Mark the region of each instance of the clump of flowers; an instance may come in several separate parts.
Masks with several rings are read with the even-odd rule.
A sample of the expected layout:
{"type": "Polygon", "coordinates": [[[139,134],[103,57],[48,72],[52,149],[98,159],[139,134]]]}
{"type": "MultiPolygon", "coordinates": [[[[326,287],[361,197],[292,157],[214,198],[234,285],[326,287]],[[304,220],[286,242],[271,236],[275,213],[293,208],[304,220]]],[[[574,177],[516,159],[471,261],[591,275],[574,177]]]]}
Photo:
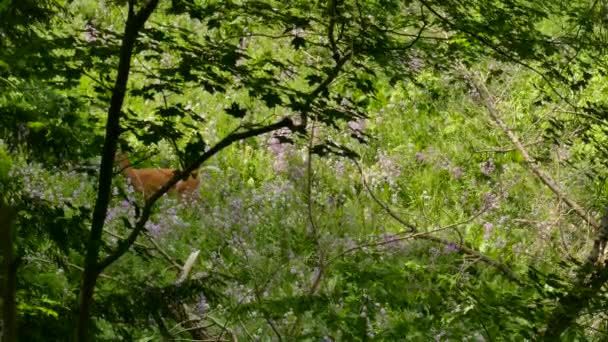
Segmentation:
{"type": "Polygon", "coordinates": [[[348,127],[351,131],[356,137],[361,138],[363,137],[363,132],[365,129],[367,125],[367,121],[364,119],[360,119],[356,121],[352,121],[348,122],[348,127]]]}
{"type": "Polygon", "coordinates": [[[490,239],[494,226],[493,224],[489,222],[485,222],[483,226],[484,230],[484,240],[486,240],[490,239]]]}
{"type": "Polygon", "coordinates": [[[415,154],[415,160],[420,163],[421,163],[425,162],[427,158],[423,151],[420,151],[415,154]]]}
{"type": "Polygon", "coordinates": [[[454,167],[451,171],[452,172],[452,176],[456,179],[460,179],[462,177],[463,173],[463,172],[462,168],[458,167],[454,167]]]}
{"type": "Polygon", "coordinates": [[[459,246],[453,243],[449,243],[449,244],[445,246],[445,253],[448,254],[452,253],[457,252],[460,250],[459,246]]]}
{"type": "Polygon", "coordinates": [[[401,167],[391,158],[384,153],[380,153],[378,160],[378,164],[380,168],[383,177],[390,183],[401,175],[401,167]]]}
{"type": "Polygon", "coordinates": [[[166,230],[163,230],[161,226],[158,224],[151,221],[147,221],[145,225],[146,230],[155,238],[159,238],[160,237],[166,233],[166,230]]]}
{"type": "Polygon", "coordinates": [[[490,159],[480,164],[480,172],[486,176],[490,176],[496,169],[493,159],[490,159]]]}
{"type": "Polygon", "coordinates": [[[483,201],[484,207],[488,210],[494,209],[498,208],[498,199],[496,195],[494,193],[490,192],[486,192],[483,196],[483,201]]]}

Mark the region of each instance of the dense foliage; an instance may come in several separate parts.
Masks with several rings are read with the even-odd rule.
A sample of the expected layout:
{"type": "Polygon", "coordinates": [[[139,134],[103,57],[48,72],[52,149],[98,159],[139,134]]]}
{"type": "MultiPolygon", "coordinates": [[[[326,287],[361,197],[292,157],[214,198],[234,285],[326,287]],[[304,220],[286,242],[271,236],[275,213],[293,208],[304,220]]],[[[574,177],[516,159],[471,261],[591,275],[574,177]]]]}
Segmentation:
{"type": "Polygon", "coordinates": [[[608,159],[604,38],[605,4],[595,1],[558,1],[480,0],[463,2],[431,0],[230,1],[156,0],[58,1],[12,0],[0,2],[0,225],[2,336],[4,341],[226,340],[387,341],[605,340],[608,329],[605,316],[607,271],[603,254],[608,235],[605,164],[608,159]],[[159,179],[162,184],[146,194],[142,189],[159,179]],[[194,196],[179,196],[184,188],[194,188],[194,196]]]}

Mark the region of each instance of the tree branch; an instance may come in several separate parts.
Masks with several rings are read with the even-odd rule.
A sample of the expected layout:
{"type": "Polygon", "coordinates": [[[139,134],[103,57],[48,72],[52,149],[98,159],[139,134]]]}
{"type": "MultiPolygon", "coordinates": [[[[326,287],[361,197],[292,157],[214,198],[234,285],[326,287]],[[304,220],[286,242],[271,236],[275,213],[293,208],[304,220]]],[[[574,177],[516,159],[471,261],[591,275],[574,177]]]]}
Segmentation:
{"type": "Polygon", "coordinates": [[[483,82],[471,74],[460,62],[459,66],[465,77],[477,90],[489,115],[496,124],[509,138],[523,157],[529,168],[535,176],[570,207],[582,219],[595,229],[599,229],[600,225],[590,216],[586,212],[582,207],[563,192],[553,178],[542,170],[534,158],[528,152],[517,136],[506,124],[501,118],[496,107],[496,102],[483,82]]]}

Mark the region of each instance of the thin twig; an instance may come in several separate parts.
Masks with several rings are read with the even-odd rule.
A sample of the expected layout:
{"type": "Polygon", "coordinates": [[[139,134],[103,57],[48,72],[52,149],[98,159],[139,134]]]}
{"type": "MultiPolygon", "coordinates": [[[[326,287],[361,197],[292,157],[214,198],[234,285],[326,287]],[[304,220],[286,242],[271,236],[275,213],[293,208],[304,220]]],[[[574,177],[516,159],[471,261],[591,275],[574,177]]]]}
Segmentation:
{"type": "Polygon", "coordinates": [[[417,227],[413,224],[404,220],[391,209],[386,204],[376,197],[376,196],[369,186],[366,180],[361,167],[356,160],[350,159],[354,164],[360,173],[362,182],[364,186],[368,193],[377,204],[387,213],[394,219],[405,227],[409,228],[409,232],[417,232],[417,227]]]}
{"type": "MultiPolygon", "coordinates": [[[[474,153],[506,153],[517,150],[519,149],[516,147],[512,147],[510,148],[499,148],[491,149],[475,150],[474,153]]],[[[531,146],[543,143],[545,139],[539,139],[535,141],[525,144],[522,145],[524,146],[531,146]]]]}
{"type": "Polygon", "coordinates": [[[179,269],[183,268],[165,251],[160,246],[148,233],[144,231],[143,234],[154,246],[155,248],[165,259],[168,262],[174,267],[178,269],[179,269]]]}

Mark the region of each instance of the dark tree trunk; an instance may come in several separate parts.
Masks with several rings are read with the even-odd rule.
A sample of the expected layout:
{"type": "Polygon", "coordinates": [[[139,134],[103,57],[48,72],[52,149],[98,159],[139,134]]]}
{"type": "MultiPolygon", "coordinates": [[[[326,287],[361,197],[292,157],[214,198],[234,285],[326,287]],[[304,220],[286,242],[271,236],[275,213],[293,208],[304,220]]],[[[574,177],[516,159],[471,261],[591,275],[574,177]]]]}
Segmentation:
{"type": "Polygon", "coordinates": [[[102,241],[103,228],[111,193],[111,183],[113,175],[113,166],[120,130],[119,125],[121,110],[126,92],[133,50],[139,32],[158,4],[158,0],[149,0],[145,2],[139,12],[135,14],[134,1],[129,2],[128,16],[120,52],[116,81],[113,90],[106,125],[106,130],[99,176],[97,195],[85,260],[85,268],[83,273],[79,291],[77,316],[76,320],[75,341],[86,341],[90,338],[89,334],[90,314],[93,301],[93,295],[97,279],[102,268],[98,265],[99,252],[102,241]]]}
{"type": "Polygon", "coordinates": [[[14,213],[12,209],[8,206],[4,200],[0,199],[0,231],[1,229],[0,243],[1,253],[3,262],[2,265],[2,301],[3,299],[2,314],[3,331],[2,342],[11,342],[16,341],[16,278],[17,264],[14,256],[13,247],[13,225],[14,213]]]}

